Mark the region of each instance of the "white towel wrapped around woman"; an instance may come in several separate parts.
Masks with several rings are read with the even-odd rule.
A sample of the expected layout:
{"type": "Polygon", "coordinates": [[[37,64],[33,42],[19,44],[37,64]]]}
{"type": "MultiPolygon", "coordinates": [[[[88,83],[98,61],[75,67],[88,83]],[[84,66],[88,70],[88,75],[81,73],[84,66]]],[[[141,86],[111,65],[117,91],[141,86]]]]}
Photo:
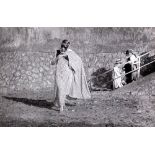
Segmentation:
{"type": "Polygon", "coordinates": [[[67,95],[73,98],[82,99],[90,99],[91,97],[91,95],[88,86],[84,69],[82,61],[80,57],[73,51],[69,49],[65,52],[66,53],[60,54],[57,58],[56,69],[56,73],[55,77],[56,81],[56,87],[55,91],[56,91],[55,101],[58,101],[58,104],[63,107],[65,104],[65,100],[67,95]]]}

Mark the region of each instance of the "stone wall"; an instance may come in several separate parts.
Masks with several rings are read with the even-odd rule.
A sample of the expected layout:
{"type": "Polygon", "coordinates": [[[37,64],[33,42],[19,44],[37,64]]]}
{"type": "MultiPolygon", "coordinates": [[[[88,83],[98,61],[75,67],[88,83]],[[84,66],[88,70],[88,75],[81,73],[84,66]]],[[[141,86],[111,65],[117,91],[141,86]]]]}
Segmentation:
{"type": "Polygon", "coordinates": [[[50,60],[53,56],[48,53],[44,53],[18,52],[14,52],[10,53],[1,53],[1,60],[3,60],[3,64],[0,69],[0,81],[1,91],[14,90],[18,91],[25,90],[36,91],[42,89],[53,89],[54,73],[54,66],[50,66],[50,60]]]}
{"type": "MultiPolygon", "coordinates": [[[[53,90],[54,84],[54,76],[55,66],[52,66],[50,63],[54,56],[53,53],[39,52],[26,52],[16,51],[14,52],[1,52],[0,55],[1,60],[0,75],[0,85],[1,91],[10,90],[14,90],[19,91],[24,90],[37,91],[46,89],[53,90]]],[[[88,80],[91,76],[91,74],[99,68],[105,67],[107,69],[112,67],[112,60],[119,56],[116,54],[110,56],[106,56],[106,54],[97,54],[83,55],[82,59],[83,59],[86,72],[88,80]]]]}
{"type": "Polygon", "coordinates": [[[137,28],[132,29],[130,28],[123,29],[119,28],[0,28],[0,90],[1,92],[16,91],[22,91],[26,90],[31,91],[49,90],[52,91],[54,86],[54,71],[55,67],[50,65],[50,62],[53,58],[55,54],[56,49],[59,48],[62,39],[69,39],[71,42],[71,48],[82,58],[87,75],[87,79],[91,79],[91,74],[100,68],[104,68],[107,70],[112,69],[115,61],[119,58],[124,59],[124,51],[129,48],[133,49],[140,53],[150,50],[154,49],[154,29],[150,28],[137,29],[137,28]]]}

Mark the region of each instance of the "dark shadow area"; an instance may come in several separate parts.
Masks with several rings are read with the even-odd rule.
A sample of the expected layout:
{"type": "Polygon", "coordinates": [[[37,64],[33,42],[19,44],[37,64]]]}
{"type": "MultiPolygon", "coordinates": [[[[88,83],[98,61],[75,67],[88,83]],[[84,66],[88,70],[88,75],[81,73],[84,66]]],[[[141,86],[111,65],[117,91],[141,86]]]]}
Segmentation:
{"type": "MultiPolygon", "coordinates": [[[[45,108],[57,111],[58,111],[60,110],[56,107],[55,107],[54,103],[46,101],[47,100],[38,100],[23,98],[11,97],[3,96],[4,99],[5,97],[5,99],[14,101],[23,103],[27,105],[34,106],[42,108],[45,108]]],[[[69,102],[64,105],[68,106],[76,106],[76,103],[69,103],[69,102]]]]}
{"type": "MultiPolygon", "coordinates": [[[[147,76],[147,75],[152,73],[155,72],[155,62],[152,63],[144,67],[140,70],[140,74],[143,76],[147,76]]],[[[145,56],[141,58],[141,65],[140,63],[141,67],[142,67],[142,66],[155,60],[155,54],[154,56],[150,56],[148,55],[150,54],[146,55],[145,56]]]]}
{"type": "Polygon", "coordinates": [[[102,91],[111,90],[113,89],[113,82],[110,80],[112,80],[112,71],[111,71],[107,73],[104,73],[108,71],[109,70],[107,70],[103,67],[104,68],[100,68],[93,73],[92,73],[91,77],[92,75],[91,86],[91,90],[93,91],[97,91],[104,90],[102,91]],[[111,81],[112,82],[109,82],[107,81],[111,81]]]}
{"type": "Polygon", "coordinates": [[[4,99],[5,97],[5,99],[14,101],[23,103],[27,105],[34,106],[42,108],[52,109],[53,106],[54,108],[54,103],[46,101],[47,100],[38,100],[23,98],[11,97],[3,96],[4,99]]]}

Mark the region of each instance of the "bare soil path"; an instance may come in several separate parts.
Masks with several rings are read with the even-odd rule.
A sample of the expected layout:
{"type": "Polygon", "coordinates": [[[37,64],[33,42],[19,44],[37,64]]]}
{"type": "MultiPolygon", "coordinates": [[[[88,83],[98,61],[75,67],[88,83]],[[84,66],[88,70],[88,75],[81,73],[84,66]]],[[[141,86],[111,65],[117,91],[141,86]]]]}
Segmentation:
{"type": "Polygon", "coordinates": [[[15,92],[8,94],[0,94],[0,127],[9,126],[18,127],[22,126],[26,127],[30,126],[35,127],[44,127],[42,126],[49,127],[47,126],[54,127],[87,127],[91,126],[98,127],[100,126],[105,127],[138,127],[155,126],[155,90],[154,92],[155,84],[155,73],[145,78],[140,79],[140,80],[122,88],[119,90],[107,92],[92,92],[92,99],[85,101],[80,100],[76,100],[76,106],[72,106],[70,105],[66,106],[69,110],[61,114],[55,109],[50,109],[51,102],[49,101],[51,94],[50,92],[38,93],[33,93],[15,92]],[[147,85],[150,84],[150,87],[147,85]]]}

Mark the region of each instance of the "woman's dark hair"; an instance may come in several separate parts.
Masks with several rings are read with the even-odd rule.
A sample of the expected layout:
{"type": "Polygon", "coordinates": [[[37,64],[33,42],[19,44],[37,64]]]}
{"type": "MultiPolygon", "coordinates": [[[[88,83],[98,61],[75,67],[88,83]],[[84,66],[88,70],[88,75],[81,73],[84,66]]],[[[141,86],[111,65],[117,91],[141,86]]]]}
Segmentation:
{"type": "Polygon", "coordinates": [[[69,41],[65,39],[66,40],[63,40],[61,44],[61,48],[65,47],[66,49],[66,46],[63,44],[67,44],[67,48],[69,47],[70,43],[69,41]]]}
{"type": "Polygon", "coordinates": [[[70,42],[66,39],[62,41],[62,45],[64,43],[70,44],[70,42]]]}

